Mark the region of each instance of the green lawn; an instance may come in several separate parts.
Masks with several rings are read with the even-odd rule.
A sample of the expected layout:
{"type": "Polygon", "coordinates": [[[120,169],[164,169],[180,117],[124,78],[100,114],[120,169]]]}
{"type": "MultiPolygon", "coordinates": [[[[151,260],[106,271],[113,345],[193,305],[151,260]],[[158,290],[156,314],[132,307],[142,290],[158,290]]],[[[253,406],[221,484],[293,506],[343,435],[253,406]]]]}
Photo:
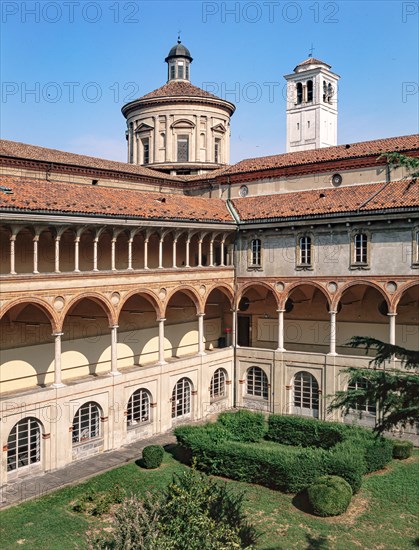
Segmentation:
{"type": "MultiPolygon", "coordinates": [[[[419,515],[419,451],[413,458],[406,461],[393,461],[386,470],[364,478],[362,491],[355,496],[347,513],[337,518],[318,518],[310,515],[298,508],[299,504],[293,496],[280,493],[260,486],[228,481],[230,487],[247,490],[246,509],[262,535],[257,546],[259,550],[302,549],[340,550],[359,549],[380,550],[413,549],[418,547],[417,519],[419,515]]],[[[98,476],[82,484],[60,490],[37,500],[28,502],[0,513],[0,545],[3,550],[21,548],[49,550],[84,548],[84,534],[93,522],[101,521],[72,512],[70,504],[91,489],[105,490],[117,482],[128,490],[143,493],[148,490],[159,490],[166,486],[173,474],[185,468],[166,453],[163,466],[157,471],[146,471],[132,463],[98,476]]]]}

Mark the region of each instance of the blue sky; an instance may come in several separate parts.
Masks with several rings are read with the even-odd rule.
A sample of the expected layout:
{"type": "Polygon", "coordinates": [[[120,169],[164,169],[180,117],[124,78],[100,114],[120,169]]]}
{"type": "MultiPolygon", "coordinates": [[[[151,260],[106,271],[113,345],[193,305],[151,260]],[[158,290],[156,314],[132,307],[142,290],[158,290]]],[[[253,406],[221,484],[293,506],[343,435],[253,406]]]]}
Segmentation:
{"type": "Polygon", "coordinates": [[[232,119],[231,163],[249,157],[285,152],[285,125],[284,74],[290,73],[299,62],[307,58],[310,47],[315,46],[313,55],[332,65],[332,70],[340,75],[338,142],[345,143],[419,132],[419,60],[419,5],[417,1],[343,1],[335,2],[223,1],[92,1],[84,0],[19,2],[3,0],[1,7],[2,24],[1,43],[1,138],[8,139],[85,154],[120,160],[126,160],[125,123],[119,108],[125,103],[166,83],[166,66],[164,59],[177,38],[178,29],[182,30],[182,42],[189,48],[194,59],[191,68],[191,82],[236,103],[237,110],[232,119]]]}

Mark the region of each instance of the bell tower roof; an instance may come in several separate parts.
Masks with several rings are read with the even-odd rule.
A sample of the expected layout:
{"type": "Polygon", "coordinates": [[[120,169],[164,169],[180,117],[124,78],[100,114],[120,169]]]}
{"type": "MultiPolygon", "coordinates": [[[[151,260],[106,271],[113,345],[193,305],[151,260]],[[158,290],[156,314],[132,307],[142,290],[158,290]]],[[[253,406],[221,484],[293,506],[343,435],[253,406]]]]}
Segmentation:
{"type": "Polygon", "coordinates": [[[297,73],[301,72],[315,68],[322,67],[324,67],[328,69],[332,69],[330,65],[322,61],[312,57],[310,57],[300,63],[294,68],[294,72],[297,73]]]}
{"type": "Polygon", "coordinates": [[[191,63],[193,59],[191,56],[189,49],[182,44],[181,41],[180,37],[179,37],[176,44],[171,48],[168,55],[165,59],[166,62],[173,58],[177,58],[182,57],[187,58],[191,63]]]}

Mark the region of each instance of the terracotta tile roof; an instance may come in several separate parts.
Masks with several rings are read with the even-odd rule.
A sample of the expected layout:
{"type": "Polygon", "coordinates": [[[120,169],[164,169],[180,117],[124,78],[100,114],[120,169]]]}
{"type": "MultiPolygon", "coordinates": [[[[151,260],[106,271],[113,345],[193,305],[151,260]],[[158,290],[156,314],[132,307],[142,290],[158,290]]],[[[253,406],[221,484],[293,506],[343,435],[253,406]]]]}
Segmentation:
{"type": "Polygon", "coordinates": [[[179,181],[179,178],[164,174],[151,169],[136,165],[94,157],[65,152],[60,150],[52,149],[6,140],[0,140],[0,156],[4,156],[16,158],[33,160],[59,164],[66,164],[89,168],[114,171],[122,173],[127,173],[134,174],[147,178],[179,181]]]}
{"type": "Polygon", "coordinates": [[[225,174],[235,174],[293,166],[318,163],[328,161],[370,156],[378,156],[385,152],[419,150],[419,134],[368,141],[304,151],[295,152],[269,156],[246,159],[230,167],[225,174]]]}
{"type": "Polygon", "coordinates": [[[181,81],[171,80],[164,85],[153,91],[139,98],[141,100],[153,98],[176,96],[190,96],[204,98],[220,99],[219,97],[196,86],[186,81],[181,81]]]}
{"type": "Polygon", "coordinates": [[[6,194],[0,191],[0,211],[25,211],[47,213],[61,213],[77,215],[88,215],[111,216],[123,218],[190,221],[233,222],[233,219],[227,208],[225,201],[218,199],[212,199],[154,192],[144,192],[128,189],[93,186],[82,184],[74,184],[9,176],[0,176],[0,185],[11,189],[14,194],[6,194]]]}
{"type": "Polygon", "coordinates": [[[297,65],[296,68],[301,66],[305,66],[314,64],[319,65],[317,64],[322,64],[330,68],[332,67],[328,64],[322,61],[317,59],[317,58],[310,57],[308,58],[297,65]]]}
{"type": "Polygon", "coordinates": [[[345,186],[337,189],[331,188],[271,195],[234,199],[232,202],[242,221],[250,221],[281,218],[307,217],[322,215],[330,215],[342,213],[353,213],[357,211],[364,212],[375,210],[384,210],[402,208],[419,208],[419,184],[405,181],[398,181],[387,184],[380,183],[345,186]]]}

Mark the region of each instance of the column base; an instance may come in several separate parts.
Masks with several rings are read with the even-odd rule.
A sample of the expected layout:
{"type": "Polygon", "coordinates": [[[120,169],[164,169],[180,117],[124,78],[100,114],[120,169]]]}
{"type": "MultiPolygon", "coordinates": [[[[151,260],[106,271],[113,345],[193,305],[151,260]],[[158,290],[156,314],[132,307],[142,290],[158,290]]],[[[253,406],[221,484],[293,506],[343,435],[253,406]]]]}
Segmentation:
{"type": "Polygon", "coordinates": [[[109,376],[118,376],[122,374],[121,372],[117,371],[111,371],[109,374],[109,376]]]}
{"type": "Polygon", "coordinates": [[[61,382],[62,383],[55,383],[51,384],[51,387],[54,388],[59,388],[66,387],[66,384],[65,384],[61,382]]]}
{"type": "Polygon", "coordinates": [[[204,356],[208,354],[204,351],[200,351],[202,352],[198,352],[197,355],[200,356],[204,356]]]}
{"type": "Polygon", "coordinates": [[[287,350],[284,348],[276,348],[275,351],[278,352],[284,352],[287,350]]]}
{"type": "Polygon", "coordinates": [[[157,365],[162,365],[160,366],[168,364],[168,362],[164,360],[163,361],[159,361],[158,360],[157,365]]]}
{"type": "Polygon", "coordinates": [[[338,353],[334,352],[331,352],[327,353],[327,356],[338,356],[338,353]]]}

